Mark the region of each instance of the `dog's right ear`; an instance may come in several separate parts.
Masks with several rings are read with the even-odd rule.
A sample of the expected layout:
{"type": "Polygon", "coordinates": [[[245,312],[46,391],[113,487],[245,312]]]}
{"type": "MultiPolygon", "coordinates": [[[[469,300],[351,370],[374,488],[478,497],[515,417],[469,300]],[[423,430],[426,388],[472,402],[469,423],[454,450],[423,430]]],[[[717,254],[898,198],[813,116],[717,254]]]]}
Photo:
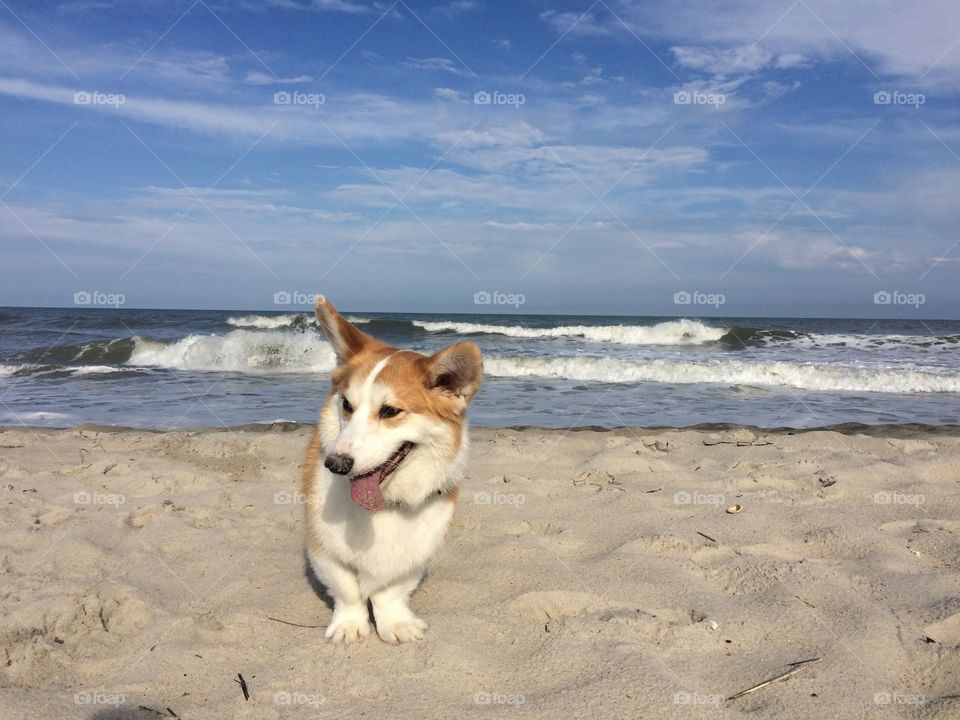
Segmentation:
{"type": "Polygon", "coordinates": [[[316,315],[320,325],[330,342],[339,361],[344,362],[363,350],[378,346],[384,345],[361,331],[340,315],[330,302],[322,295],[317,294],[316,299],[316,315]]]}

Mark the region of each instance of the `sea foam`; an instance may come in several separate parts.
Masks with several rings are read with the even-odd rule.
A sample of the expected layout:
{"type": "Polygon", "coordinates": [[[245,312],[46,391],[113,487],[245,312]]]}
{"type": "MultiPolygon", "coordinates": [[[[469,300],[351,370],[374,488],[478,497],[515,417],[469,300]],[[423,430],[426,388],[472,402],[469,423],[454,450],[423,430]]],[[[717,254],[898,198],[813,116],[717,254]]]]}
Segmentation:
{"type": "Polygon", "coordinates": [[[534,328],[518,326],[436,321],[413,321],[414,325],[430,332],[448,331],[463,334],[495,334],[528,339],[573,337],[586,339],[590,341],[640,345],[695,345],[718,341],[727,333],[728,329],[712,327],[695,320],[682,319],[659,323],[651,326],[619,325],[587,326],[582,325],[547,328],[534,328]]]}

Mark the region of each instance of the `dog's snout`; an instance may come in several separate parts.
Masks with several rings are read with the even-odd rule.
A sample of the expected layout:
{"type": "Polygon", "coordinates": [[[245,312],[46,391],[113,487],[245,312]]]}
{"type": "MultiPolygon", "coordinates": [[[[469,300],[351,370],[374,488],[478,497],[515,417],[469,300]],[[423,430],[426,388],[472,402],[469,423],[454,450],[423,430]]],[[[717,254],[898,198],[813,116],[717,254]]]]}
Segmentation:
{"type": "Polygon", "coordinates": [[[341,454],[329,454],[324,461],[324,466],[333,473],[341,475],[345,475],[349,473],[354,463],[354,459],[349,456],[341,454]]]}

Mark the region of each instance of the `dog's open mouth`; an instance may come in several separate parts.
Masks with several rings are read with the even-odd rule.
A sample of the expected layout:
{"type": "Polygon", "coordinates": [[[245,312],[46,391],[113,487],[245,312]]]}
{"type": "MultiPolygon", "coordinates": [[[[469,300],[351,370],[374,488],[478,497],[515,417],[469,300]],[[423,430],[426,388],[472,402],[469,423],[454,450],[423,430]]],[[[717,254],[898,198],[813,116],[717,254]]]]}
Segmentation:
{"type": "Polygon", "coordinates": [[[353,500],[370,512],[376,512],[382,510],[385,504],[380,488],[385,479],[394,472],[413,448],[413,442],[405,441],[386,462],[366,473],[354,476],[350,480],[350,493],[353,500]]]}

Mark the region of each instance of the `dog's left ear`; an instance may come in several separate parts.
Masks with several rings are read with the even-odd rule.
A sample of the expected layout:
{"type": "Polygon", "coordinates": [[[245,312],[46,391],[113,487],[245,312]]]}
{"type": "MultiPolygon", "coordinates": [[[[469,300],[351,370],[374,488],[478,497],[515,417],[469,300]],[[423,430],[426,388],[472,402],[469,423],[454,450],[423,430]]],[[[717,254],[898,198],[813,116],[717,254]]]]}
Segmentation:
{"type": "Polygon", "coordinates": [[[464,406],[468,403],[480,388],[483,376],[483,361],[481,351],[474,342],[458,342],[427,358],[428,370],[426,381],[429,388],[450,396],[463,399],[464,406]]]}
{"type": "Polygon", "coordinates": [[[322,295],[317,294],[316,299],[316,314],[320,325],[327,336],[340,362],[346,362],[354,355],[366,348],[384,346],[381,342],[362,332],[340,315],[331,303],[322,295]]]}

